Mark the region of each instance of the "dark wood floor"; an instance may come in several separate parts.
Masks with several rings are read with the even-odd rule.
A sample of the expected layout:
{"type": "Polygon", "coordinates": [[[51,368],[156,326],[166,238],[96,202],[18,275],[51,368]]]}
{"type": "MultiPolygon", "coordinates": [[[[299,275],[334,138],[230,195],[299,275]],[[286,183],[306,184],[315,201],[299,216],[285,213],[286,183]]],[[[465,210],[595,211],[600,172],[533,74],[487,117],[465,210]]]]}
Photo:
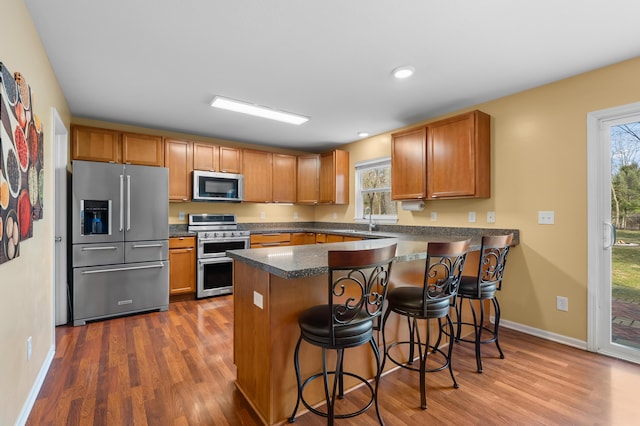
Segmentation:
{"type": "MultiPolygon", "coordinates": [[[[235,370],[232,357],[232,296],[172,303],[168,312],[155,312],[93,323],[80,327],[63,326],[56,329],[57,348],[54,360],[28,420],[27,425],[259,425],[259,420],[234,385],[235,370]]],[[[621,425],[638,424],[640,417],[640,366],[579,350],[502,328],[501,339],[506,358],[501,361],[494,347],[484,347],[484,374],[476,373],[472,348],[466,344],[456,344],[454,355],[455,374],[461,388],[453,389],[447,371],[427,375],[428,410],[419,409],[419,383],[418,374],[404,370],[395,371],[383,377],[380,387],[381,411],[387,425],[412,425],[433,423],[465,424],[578,424],[621,425]]],[[[346,425],[370,425],[376,423],[375,412],[370,410],[362,416],[337,422],[346,425]]],[[[308,413],[298,417],[297,425],[324,425],[325,420],[308,413]]],[[[348,394],[348,400],[365,398],[364,388],[348,394]]]]}

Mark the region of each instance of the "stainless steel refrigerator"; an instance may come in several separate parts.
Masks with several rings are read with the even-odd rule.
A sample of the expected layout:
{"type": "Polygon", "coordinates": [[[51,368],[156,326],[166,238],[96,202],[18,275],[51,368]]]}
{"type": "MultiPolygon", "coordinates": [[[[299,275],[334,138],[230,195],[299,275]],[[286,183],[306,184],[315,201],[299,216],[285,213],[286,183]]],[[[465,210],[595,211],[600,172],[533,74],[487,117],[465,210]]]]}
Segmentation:
{"type": "Polygon", "coordinates": [[[72,260],[73,274],[72,289],[73,299],[72,312],[74,325],[84,325],[88,321],[156,309],[167,310],[169,299],[168,224],[168,172],[167,168],[82,161],[72,161],[72,260]]]}

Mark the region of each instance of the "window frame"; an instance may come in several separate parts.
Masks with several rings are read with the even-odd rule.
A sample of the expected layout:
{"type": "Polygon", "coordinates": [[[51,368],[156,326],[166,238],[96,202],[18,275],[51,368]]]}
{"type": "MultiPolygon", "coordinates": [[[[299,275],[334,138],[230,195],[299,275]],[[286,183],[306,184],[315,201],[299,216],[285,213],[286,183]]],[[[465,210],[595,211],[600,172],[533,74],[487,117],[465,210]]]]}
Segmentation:
{"type": "MultiPolygon", "coordinates": [[[[362,195],[363,191],[360,186],[361,178],[361,173],[366,170],[388,166],[391,170],[391,157],[388,156],[357,162],[354,167],[355,171],[354,175],[355,177],[355,197],[354,222],[359,223],[368,223],[369,217],[364,215],[364,204],[362,195]]],[[[372,220],[379,224],[394,224],[398,222],[398,218],[397,214],[386,215],[372,214],[372,220]]],[[[387,192],[387,187],[378,192],[387,192]]],[[[397,201],[391,201],[396,203],[396,213],[398,209],[397,201]]],[[[391,193],[391,186],[388,187],[388,192],[391,193]]]]}

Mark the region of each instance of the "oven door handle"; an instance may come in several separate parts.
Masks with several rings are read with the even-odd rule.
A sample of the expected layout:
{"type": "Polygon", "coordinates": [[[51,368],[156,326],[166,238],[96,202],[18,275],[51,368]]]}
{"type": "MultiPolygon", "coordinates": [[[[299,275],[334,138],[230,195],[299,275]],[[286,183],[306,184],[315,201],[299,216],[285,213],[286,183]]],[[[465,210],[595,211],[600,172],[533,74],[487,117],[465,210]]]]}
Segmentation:
{"type": "Polygon", "coordinates": [[[199,259],[197,260],[198,264],[204,265],[208,264],[225,263],[229,263],[233,261],[233,259],[228,257],[208,257],[210,258],[199,259]]]}

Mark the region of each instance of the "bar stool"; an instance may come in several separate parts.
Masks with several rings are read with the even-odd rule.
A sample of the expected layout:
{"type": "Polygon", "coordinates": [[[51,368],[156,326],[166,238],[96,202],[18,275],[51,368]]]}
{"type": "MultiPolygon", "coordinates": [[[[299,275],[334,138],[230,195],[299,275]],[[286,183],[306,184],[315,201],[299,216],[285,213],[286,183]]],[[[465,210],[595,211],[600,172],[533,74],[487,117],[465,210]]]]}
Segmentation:
{"type": "Polygon", "coordinates": [[[384,425],[378,406],[378,384],[381,372],[379,351],[374,338],[374,320],[380,317],[387,293],[391,264],[394,258],[397,244],[386,247],[352,251],[328,251],[328,304],[311,307],[300,314],[298,321],[300,329],[300,335],[294,353],[294,362],[298,387],[297,402],[288,422],[295,423],[297,410],[301,401],[308,410],[326,418],[329,425],[334,424],[334,419],[354,417],[364,412],[374,403],[379,423],[384,425]],[[369,343],[376,362],[375,386],[371,385],[368,380],[354,373],[343,370],[344,350],[369,343]],[[345,375],[352,377],[366,385],[371,393],[371,400],[362,408],[349,413],[335,413],[336,394],[341,400],[344,396],[344,386],[343,379],[345,375]],[[322,372],[311,376],[305,380],[301,380],[299,353],[302,341],[322,348],[322,372]],[[327,411],[323,412],[311,406],[304,397],[304,389],[313,379],[323,378],[327,411]],[[327,370],[327,350],[335,350],[337,355],[335,369],[327,370]],[[333,387],[329,388],[329,375],[333,375],[333,387]]]}
{"type": "Polygon", "coordinates": [[[455,342],[463,342],[474,343],[477,367],[477,372],[482,374],[481,344],[495,343],[501,359],[505,358],[499,344],[498,335],[501,312],[499,303],[495,293],[501,289],[504,270],[510,245],[513,239],[513,234],[498,236],[483,236],[478,269],[476,276],[463,276],[458,291],[459,300],[456,307],[456,327],[455,342]],[[492,301],[495,313],[494,327],[489,327],[485,322],[485,303],[488,299],[492,301]],[[463,303],[467,300],[472,313],[473,323],[465,322],[462,318],[463,303]],[[474,327],[473,339],[461,337],[462,325],[474,327]],[[491,337],[482,341],[483,330],[489,332],[491,337]],[[476,310],[476,304],[479,304],[480,316],[478,321],[476,310]]]}
{"type": "Polygon", "coordinates": [[[385,349],[382,370],[387,358],[400,367],[420,372],[420,386],[421,408],[426,410],[426,373],[440,371],[448,368],[455,388],[459,388],[452,370],[451,358],[453,345],[449,344],[446,354],[439,346],[442,340],[443,330],[442,320],[444,319],[451,335],[453,335],[453,324],[449,316],[450,307],[455,306],[455,298],[471,240],[454,242],[428,242],[426,263],[422,284],[395,287],[389,291],[387,309],[383,317],[383,344],[385,349]],[[386,325],[391,312],[407,317],[409,329],[409,341],[400,341],[386,344],[386,325]],[[391,349],[398,346],[404,347],[408,345],[409,354],[405,362],[397,359],[389,353],[391,349]],[[444,361],[435,368],[427,369],[426,365],[429,352],[440,355],[444,361]],[[432,319],[438,319],[438,333],[436,341],[432,343],[430,325],[432,319]],[[426,339],[422,341],[417,320],[426,320],[426,339]],[[417,348],[420,361],[419,369],[413,366],[415,348],[417,348]]]}

